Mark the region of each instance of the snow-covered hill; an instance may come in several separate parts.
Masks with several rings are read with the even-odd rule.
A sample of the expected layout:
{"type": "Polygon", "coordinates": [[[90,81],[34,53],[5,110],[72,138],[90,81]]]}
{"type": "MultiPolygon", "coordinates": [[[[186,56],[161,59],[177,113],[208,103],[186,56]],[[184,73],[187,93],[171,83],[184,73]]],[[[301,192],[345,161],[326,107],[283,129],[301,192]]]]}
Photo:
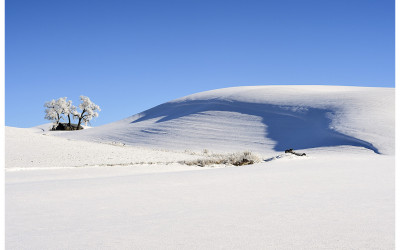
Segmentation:
{"type": "Polygon", "coordinates": [[[394,249],[394,242],[394,90],[385,88],[309,86],[259,86],[222,89],[195,94],[163,104],[123,120],[99,127],[81,131],[48,131],[51,123],[28,129],[6,127],[5,243],[7,249],[394,249]],[[224,151],[223,156],[248,149],[256,152],[261,160],[252,165],[237,167],[223,165],[200,167],[186,162],[208,160],[214,156],[211,151],[224,151]],[[287,148],[301,149],[308,157],[302,157],[282,153],[287,148]]]}
{"type": "Polygon", "coordinates": [[[165,103],[123,120],[89,130],[61,133],[57,134],[65,137],[82,140],[117,142],[133,145],[157,148],[201,150],[208,149],[215,151],[227,151],[250,150],[261,153],[272,153],[290,148],[303,149],[337,146],[351,146],[362,147],[380,154],[394,154],[394,89],[384,88],[330,86],[252,86],[221,89],[194,94],[165,103]]]}

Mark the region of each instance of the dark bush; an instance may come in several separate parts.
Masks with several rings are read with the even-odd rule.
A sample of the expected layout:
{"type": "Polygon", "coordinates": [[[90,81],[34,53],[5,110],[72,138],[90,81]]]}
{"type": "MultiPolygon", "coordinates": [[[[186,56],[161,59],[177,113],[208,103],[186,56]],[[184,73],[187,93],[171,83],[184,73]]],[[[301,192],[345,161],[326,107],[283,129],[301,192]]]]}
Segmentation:
{"type": "Polygon", "coordinates": [[[79,126],[79,129],[77,124],[73,124],[69,125],[68,123],[59,123],[55,128],[54,126],[52,130],[68,130],[66,131],[75,130],[80,130],[84,128],[81,126],[79,126]]]}

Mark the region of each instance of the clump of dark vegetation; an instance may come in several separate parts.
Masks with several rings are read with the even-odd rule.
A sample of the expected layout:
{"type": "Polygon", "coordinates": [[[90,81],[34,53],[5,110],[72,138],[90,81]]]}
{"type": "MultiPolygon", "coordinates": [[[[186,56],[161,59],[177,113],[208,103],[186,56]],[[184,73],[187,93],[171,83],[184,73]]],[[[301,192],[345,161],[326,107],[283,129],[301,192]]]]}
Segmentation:
{"type": "Polygon", "coordinates": [[[84,128],[81,126],[77,127],[79,126],[76,124],[60,123],[57,124],[59,125],[53,126],[51,130],[55,131],[58,130],[68,130],[66,131],[75,130],[80,130],[84,128]]]}
{"type": "Polygon", "coordinates": [[[206,158],[196,159],[198,160],[186,161],[180,161],[179,163],[187,165],[196,165],[201,167],[213,165],[232,165],[237,166],[250,165],[256,163],[261,162],[260,158],[257,156],[248,151],[236,153],[228,154],[216,154],[206,155],[206,158]]]}

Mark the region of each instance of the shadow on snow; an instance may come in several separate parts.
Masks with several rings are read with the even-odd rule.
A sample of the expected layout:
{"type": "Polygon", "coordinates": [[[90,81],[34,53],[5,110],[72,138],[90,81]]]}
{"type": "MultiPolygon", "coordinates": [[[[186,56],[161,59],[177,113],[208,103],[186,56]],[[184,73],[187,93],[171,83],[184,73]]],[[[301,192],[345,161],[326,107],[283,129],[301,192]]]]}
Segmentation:
{"type": "Polygon", "coordinates": [[[160,117],[157,123],[165,122],[182,117],[207,111],[225,111],[234,112],[261,117],[263,122],[266,126],[266,136],[276,142],[274,150],[283,151],[289,148],[302,149],[330,146],[346,145],[363,147],[372,150],[379,155],[379,151],[371,143],[338,132],[330,128],[331,119],[328,117],[334,113],[334,110],[311,108],[298,108],[291,106],[283,106],[232,101],[227,101],[215,99],[213,100],[204,100],[188,101],[162,104],[146,111],[142,112],[140,118],[131,123],[137,123],[143,121],[160,117]]]}

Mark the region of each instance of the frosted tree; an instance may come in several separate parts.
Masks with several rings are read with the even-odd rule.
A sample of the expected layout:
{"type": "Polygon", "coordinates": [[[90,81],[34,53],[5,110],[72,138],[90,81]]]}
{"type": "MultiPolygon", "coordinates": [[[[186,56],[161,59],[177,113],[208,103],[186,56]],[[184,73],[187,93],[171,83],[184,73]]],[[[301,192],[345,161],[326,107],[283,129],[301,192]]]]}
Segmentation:
{"type": "Polygon", "coordinates": [[[58,100],[53,99],[53,100],[50,101],[45,103],[44,106],[45,108],[46,106],[45,113],[46,113],[45,118],[46,119],[54,121],[54,126],[56,127],[59,123],[62,118],[62,109],[59,105],[58,100]]]}
{"type": "Polygon", "coordinates": [[[56,104],[60,107],[61,111],[61,114],[66,115],[64,116],[68,117],[68,125],[70,129],[71,127],[71,119],[70,115],[74,113],[76,110],[76,108],[73,104],[72,106],[72,101],[70,100],[67,101],[67,97],[62,97],[64,98],[59,98],[56,102],[56,104]]]}
{"type": "Polygon", "coordinates": [[[61,119],[64,119],[63,115],[67,117],[68,117],[68,125],[70,129],[71,127],[71,119],[70,115],[74,113],[76,110],[76,106],[72,105],[72,101],[68,100],[67,102],[67,97],[62,97],[56,100],[54,99],[44,104],[44,107],[46,107],[45,112],[46,113],[45,118],[46,119],[54,121],[54,128],[57,127],[60,122],[61,119]]]}
{"type": "Polygon", "coordinates": [[[84,96],[80,96],[81,101],[82,101],[79,107],[81,109],[81,113],[75,110],[73,113],[74,117],[78,119],[78,124],[77,129],[79,129],[82,121],[86,123],[87,122],[88,122],[95,117],[98,117],[98,111],[101,111],[100,107],[92,102],[89,98],[89,97],[84,96]]]}

